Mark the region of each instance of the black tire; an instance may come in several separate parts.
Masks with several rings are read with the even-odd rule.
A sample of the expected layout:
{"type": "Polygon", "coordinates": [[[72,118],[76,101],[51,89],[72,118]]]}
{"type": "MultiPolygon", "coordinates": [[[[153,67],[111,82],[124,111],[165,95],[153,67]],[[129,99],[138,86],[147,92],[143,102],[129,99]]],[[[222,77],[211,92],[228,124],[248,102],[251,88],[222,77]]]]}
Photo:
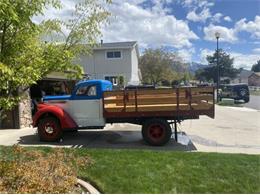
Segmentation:
{"type": "Polygon", "coordinates": [[[145,121],[142,127],[142,134],[144,141],[153,146],[161,146],[166,144],[170,140],[171,136],[172,133],[171,128],[167,121],[163,119],[149,119],[145,121]]]}
{"type": "Polygon", "coordinates": [[[248,94],[248,90],[247,90],[243,88],[239,90],[239,96],[242,98],[246,98],[244,97],[248,96],[249,92],[248,94]]]}
{"type": "Polygon", "coordinates": [[[63,131],[62,130],[59,122],[57,118],[53,117],[48,117],[41,119],[38,124],[38,134],[41,141],[52,142],[60,140],[60,139],[62,136],[63,131]]]}
{"type": "Polygon", "coordinates": [[[249,101],[249,97],[245,97],[247,98],[244,98],[244,103],[248,103],[249,101]]]}

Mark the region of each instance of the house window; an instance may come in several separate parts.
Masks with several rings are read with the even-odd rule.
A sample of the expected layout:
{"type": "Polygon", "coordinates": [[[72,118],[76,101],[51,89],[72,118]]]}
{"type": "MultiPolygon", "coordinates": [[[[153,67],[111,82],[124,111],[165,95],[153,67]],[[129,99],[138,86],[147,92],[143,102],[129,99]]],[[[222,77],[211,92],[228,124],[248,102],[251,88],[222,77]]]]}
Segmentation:
{"type": "Polygon", "coordinates": [[[111,81],[110,82],[114,85],[118,85],[118,77],[114,76],[105,76],[105,80],[111,81]]]}
{"type": "Polygon", "coordinates": [[[111,59],[112,58],[121,58],[121,51],[110,51],[106,53],[107,58],[111,59]]]}

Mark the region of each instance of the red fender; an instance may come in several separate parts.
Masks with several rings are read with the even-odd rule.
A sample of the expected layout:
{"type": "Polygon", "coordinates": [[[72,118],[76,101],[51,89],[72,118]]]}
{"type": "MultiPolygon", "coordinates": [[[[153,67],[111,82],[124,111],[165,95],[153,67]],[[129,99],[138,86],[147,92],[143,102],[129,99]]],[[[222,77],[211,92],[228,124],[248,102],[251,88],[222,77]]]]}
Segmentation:
{"type": "Polygon", "coordinates": [[[41,116],[47,113],[50,113],[58,118],[60,122],[62,130],[63,129],[73,129],[78,127],[74,120],[72,119],[68,113],[61,108],[57,106],[53,105],[49,105],[43,103],[38,105],[38,110],[33,117],[33,127],[36,127],[41,116]]]}

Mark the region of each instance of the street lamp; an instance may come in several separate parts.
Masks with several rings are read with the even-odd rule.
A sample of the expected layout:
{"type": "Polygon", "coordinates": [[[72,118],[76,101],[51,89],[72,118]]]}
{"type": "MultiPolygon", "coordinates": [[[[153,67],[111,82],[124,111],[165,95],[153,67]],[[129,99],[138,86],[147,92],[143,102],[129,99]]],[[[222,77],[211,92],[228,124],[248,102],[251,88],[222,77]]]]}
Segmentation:
{"type": "Polygon", "coordinates": [[[219,60],[219,52],[218,45],[218,41],[220,37],[220,33],[218,31],[217,33],[216,31],[215,36],[217,40],[217,102],[219,102],[219,89],[220,79],[220,75],[219,60]]]}

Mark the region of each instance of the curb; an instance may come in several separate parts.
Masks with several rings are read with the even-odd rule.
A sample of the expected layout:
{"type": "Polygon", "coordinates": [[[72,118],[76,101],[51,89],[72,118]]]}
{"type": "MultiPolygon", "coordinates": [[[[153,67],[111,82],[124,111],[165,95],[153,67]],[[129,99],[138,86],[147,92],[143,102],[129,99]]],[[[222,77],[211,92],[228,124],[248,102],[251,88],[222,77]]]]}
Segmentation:
{"type": "Polygon", "coordinates": [[[77,183],[83,187],[83,188],[87,189],[87,191],[91,194],[100,194],[100,193],[97,189],[87,182],[84,181],[80,179],[77,179],[77,183]]]}

